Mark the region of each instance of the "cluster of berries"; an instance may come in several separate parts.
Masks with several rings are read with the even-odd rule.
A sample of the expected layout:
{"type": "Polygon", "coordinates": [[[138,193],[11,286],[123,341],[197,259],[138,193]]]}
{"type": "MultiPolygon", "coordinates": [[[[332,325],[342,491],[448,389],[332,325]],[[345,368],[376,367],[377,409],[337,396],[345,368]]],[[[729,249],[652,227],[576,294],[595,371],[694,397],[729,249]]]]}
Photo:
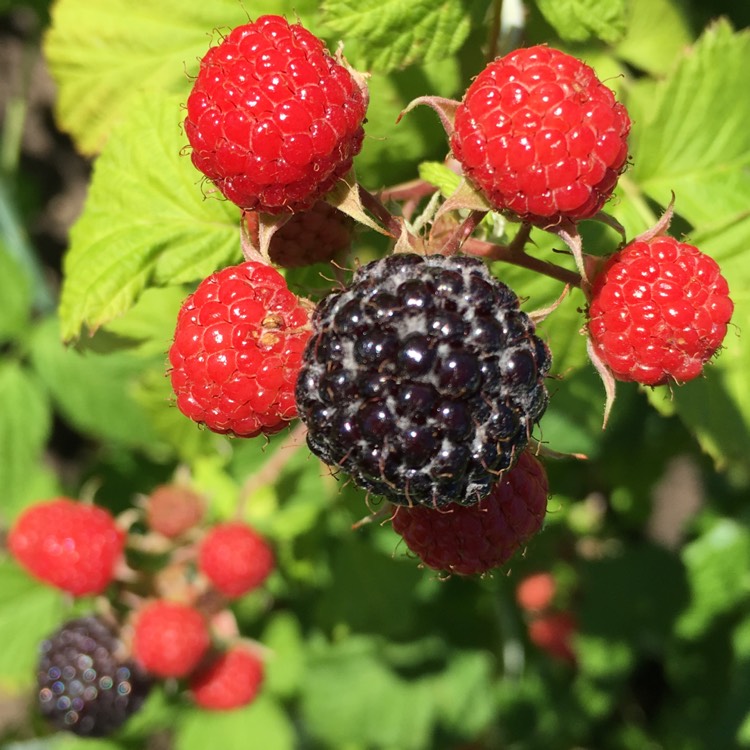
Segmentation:
{"type": "Polygon", "coordinates": [[[135,518],[131,512],[116,520],[105,508],[63,497],[33,504],[20,515],[9,533],[8,548],[15,560],[36,578],[76,597],[99,595],[97,613],[67,621],[42,643],[37,671],[38,701],[41,712],[55,727],[86,736],[105,736],[112,733],[140,708],[156,679],[178,679],[196,705],[209,710],[228,710],[251,703],[261,688],[264,670],[260,646],[240,640],[228,603],[260,587],[274,568],[274,554],[265,539],[243,522],[224,522],[203,529],[204,498],[182,484],[158,486],[142,505],[135,518]],[[142,563],[131,569],[133,559],[142,563]]]}
{"type": "Polygon", "coordinates": [[[694,379],[721,345],[732,311],[727,285],[713,259],[666,234],[668,219],[617,252],[589,279],[596,259],[584,257],[576,222],[599,217],[628,161],[629,113],[587,64],[545,45],[521,49],[490,63],[471,83],[461,103],[422,97],[440,112],[465,187],[445,203],[434,222],[435,232],[416,236],[404,220],[359,186],[349,171],[363,141],[368,94],[365,79],[302,27],[277,16],[265,16],[235,29],[204,56],[188,102],[185,126],[194,164],[223,195],[243,209],[243,264],[219,271],[202,282],[181,309],[169,358],[177,406],[189,417],[215,431],[245,437],[275,433],[297,415],[306,424],[309,449],[335,471],[344,471],[361,489],[394,503],[393,527],[428,566],[460,573],[482,572],[503,563],[542,526],[548,489],[542,465],[527,450],[532,430],[545,412],[551,355],[513,291],[490,274],[484,262],[472,256],[471,234],[483,215],[492,209],[528,228],[536,226],[559,235],[573,249],[588,304],[586,327],[591,357],[603,377],[653,385],[694,379]],[[351,223],[324,201],[338,180],[337,206],[371,226],[364,205],[395,239],[397,253],[359,267],[346,287],[331,292],[317,304],[294,297],[272,263],[288,267],[335,258],[351,239],[351,223]],[[446,239],[439,218],[464,208],[472,214],[446,239]],[[349,173],[348,199],[341,201],[342,178],[349,173]]]}

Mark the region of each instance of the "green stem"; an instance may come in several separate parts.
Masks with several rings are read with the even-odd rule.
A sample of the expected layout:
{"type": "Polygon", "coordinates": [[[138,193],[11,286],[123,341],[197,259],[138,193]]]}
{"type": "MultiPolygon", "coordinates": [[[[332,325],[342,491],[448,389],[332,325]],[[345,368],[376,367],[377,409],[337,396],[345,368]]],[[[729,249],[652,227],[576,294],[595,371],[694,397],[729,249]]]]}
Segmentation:
{"type": "Polygon", "coordinates": [[[49,287],[43,268],[29,239],[9,190],[6,177],[0,174],[0,238],[12,257],[16,259],[25,272],[32,286],[34,310],[41,313],[48,313],[54,310],[56,305],[55,299],[49,287]]]}
{"type": "Polygon", "coordinates": [[[489,26],[488,46],[487,57],[489,62],[493,61],[499,54],[499,46],[501,30],[501,24],[503,0],[494,0],[491,12],[492,13],[489,26]]]}

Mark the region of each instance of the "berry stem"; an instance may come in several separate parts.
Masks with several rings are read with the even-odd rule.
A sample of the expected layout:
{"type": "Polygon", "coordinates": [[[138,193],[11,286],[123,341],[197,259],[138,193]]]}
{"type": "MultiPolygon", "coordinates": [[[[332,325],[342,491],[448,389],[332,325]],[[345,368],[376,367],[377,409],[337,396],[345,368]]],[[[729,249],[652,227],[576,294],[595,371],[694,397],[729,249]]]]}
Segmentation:
{"type": "Polygon", "coordinates": [[[449,256],[454,255],[459,252],[464,244],[488,212],[486,211],[474,210],[469,215],[454,231],[438,252],[442,255],[449,256]]]}
{"type": "Polygon", "coordinates": [[[243,257],[246,262],[258,262],[267,265],[268,261],[262,254],[256,245],[257,239],[252,237],[247,221],[246,216],[247,212],[243,211],[240,223],[241,249],[243,257]]]}
{"type": "Polygon", "coordinates": [[[383,202],[394,201],[402,201],[419,199],[428,196],[435,192],[437,188],[430,183],[420,179],[416,179],[407,182],[398,184],[380,191],[380,198],[383,202]]]}
{"type": "Polygon", "coordinates": [[[364,207],[377,218],[393,238],[398,238],[401,234],[401,227],[399,222],[379,199],[360,184],[358,185],[360,198],[364,207]]]}
{"type": "Polygon", "coordinates": [[[465,253],[485,258],[492,261],[502,261],[537,272],[555,279],[563,283],[576,287],[581,287],[581,277],[578,273],[549,262],[528,255],[522,247],[514,247],[515,239],[508,246],[499,245],[474,238],[469,238],[464,244],[463,249],[465,253]]]}

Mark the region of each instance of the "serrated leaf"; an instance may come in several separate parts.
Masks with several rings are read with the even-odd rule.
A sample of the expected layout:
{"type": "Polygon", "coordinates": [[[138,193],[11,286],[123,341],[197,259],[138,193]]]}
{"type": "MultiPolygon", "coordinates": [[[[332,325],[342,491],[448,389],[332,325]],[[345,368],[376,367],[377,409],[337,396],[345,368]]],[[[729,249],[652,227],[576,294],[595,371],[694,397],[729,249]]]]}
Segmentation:
{"type": "Polygon", "coordinates": [[[625,34],[628,8],[626,0],[536,0],[537,7],[549,24],[553,26],[563,40],[573,42],[582,42],[594,37],[609,43],[617,42],[625,34]]]}
{"type": "Polygon", "coordinates": [[[647,83],[642,87],[636,84],[631,97],[640,116],[630,142],[634,165],[631,176],[650,198],[665,206],[672,190],[676,195],[676,212],[696,226],[713,225],[747,210],[747,196],[750,192],[750,130],[747,126],[750,116],[750,95],[744,79],[735,72],[750,68],[750,31],[734,32],[725,20],[716,23],[705,32],[693,49],[684,55],[670,76],[655,88],[647,83]]]}
{"type": "Polygon", "coordinates": [[[690,605],[677,622],[676,632],[683,638],[693,638],[701,636],[717,617],[729,611],[747,599],[750,592],[750,579],[747,574],[750,569],[750,531],[733,520],[722,519],[708,531],[684,548],[682,557],[687,569],[692,594],[690,605]]]}
{"type": "Polygon", "coordinates": [[[191,164],[189,157],[180,153],[185,143],[179,127],[181,117],[177,98],[142,97],[122,127],[118,129],[97,161],[87,201],[83,213],[72,229],[70,248],[64,262],[64,279],[60,309],[64,340],[78,336],[84,324],[93,330],[125,313],[148,285],[178,284],[203,278],[218,268],[240,261],[239,209],[228,201],[202,195],[200,175],[191,164]]]}
{"type": "Polygon", "coordinates": [[[462,46],[471,29],[471,18],[463,0],[413,0],[407,4],[400,0],[326,0],[323,5],[324,22],[331,29],[356,45],[358,63],[382,73],[417,63],[433,63],[451,56],[462,46]]]}
{"type": "Polygon", "coordinates": [[[59,591],[34,580],[10,559],[0,559],[0,637],[3,647],[0,651],[0,689],[15,692],[27,689],[34,681],[34,667],[38,657],[38,643],[59,625],[63,611],[63,599],[59,591]]]}
{"type": "MultiPolygon", "coordinates": [[[[247,22],[247,13],[241,4],[232,0],[215,0],[209,3],[185,3],[178,0],[162,0],[156,3],[139,0],[109,0],[105,4],[86,0],[59,0],[53,6],[52,25],[44,40],[44,51],[57,85],[56,115],[61,127],[72,135],[79,149],[86,154],[96,153],[102,148],[113,127],[137,107],[140,94],[147,90],[158,97],[160,92],[179,93],[184,100],[191,83],[189,77],[197,72],[199,59],[208,49],[214,29],[225,29],[247,22]]],[[[253,12],[285,5],[279,2],[254,2],[253,12]]]]}
{"type": "Polygon", "coordinates": [[[50,431],[51,417],[48,397],[38,378],[15,362],[0,363],[0,401],[3,405],[0,414],[0,484],[2,488],[2,500],[0,504],[0,517],[10,520],[29,502],[35,499],[35,494],[54,484],[48,481],[48,473],[40,466],[44,446],[50,431]]]}
{"type": "Polygon", "coordinates": [[[248,706],[230,711],[209,711],[196,708],[185,712],[178,726],[175,738],[175,750],[204,750],[215,747],[224,750],[247,750],[249,746],[277,750],[292,750],[297,746],[295,734],[292,723],[278,704],[266,695],[261,694],[255,701],[248,706]]]}
{"type": "Polygon", "coordinates": [[[693,38],[684,5],[673,0],[630,0],[626,35],[618,43],[615,50],[617,56],[638,68],[653,74],[662,74],[668,72],[678,54],[691,42],[693,38]]]}

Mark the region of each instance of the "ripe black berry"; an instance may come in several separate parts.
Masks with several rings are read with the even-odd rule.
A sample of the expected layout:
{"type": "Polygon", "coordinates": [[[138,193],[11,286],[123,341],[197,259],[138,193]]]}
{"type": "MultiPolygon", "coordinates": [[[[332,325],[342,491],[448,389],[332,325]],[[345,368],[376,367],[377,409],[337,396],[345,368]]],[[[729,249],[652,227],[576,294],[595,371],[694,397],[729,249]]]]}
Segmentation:
{"type": "Polygon", "coordinates": [[[79,735],[101,737],[110,735],[141,707],[152,683],[132,661],[122,660],[119,654],[122,644],[112,629],[101,619],[91,616],[70,621],[42,642],[37,670],[38,702],[42,714],[59,729],[67,730],[79,735]]]}
{"type": "Polygon", "coordinates": [[[510,468],[528,443],[530,431],[545,411],[548,396],[543,382],[552,361],[546,345],[534,334],[534,323],[521,311],[514,292],[490,275],[485,265],[477,258],[396,254],[361,267],[347,289],[328,295],[319,305],[312,319],[313,333],[307,345],[296,390],[297,409],[308,428],[308,445],[325,463],[347,471],[357,484],[398,504],[442,506],[452,502],[473,505],[488,493],[500,473],[510,468]]]}

